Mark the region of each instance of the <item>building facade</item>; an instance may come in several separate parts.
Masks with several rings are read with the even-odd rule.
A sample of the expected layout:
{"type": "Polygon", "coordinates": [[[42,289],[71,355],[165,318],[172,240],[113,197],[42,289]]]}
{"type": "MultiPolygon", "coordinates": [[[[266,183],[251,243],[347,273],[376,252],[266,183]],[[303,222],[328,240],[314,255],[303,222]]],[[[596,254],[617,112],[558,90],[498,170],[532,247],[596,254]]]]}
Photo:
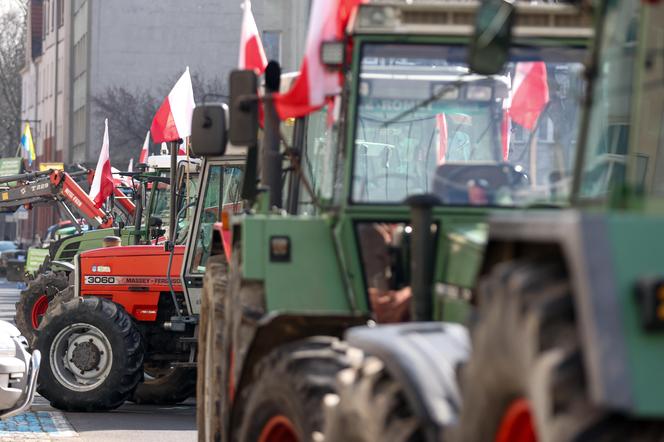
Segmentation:
{"type": "MultiPolygon", "coordinates": [[[[227,83],[228,74],[237,64],[243,0],[224,1],[212,0],[162,0],[158,2],[147,0],[29,0],[28,5],[28,23],[26,61],[23,73],[23,119],[31,122],[38,161],[94,164],[100,152],[104,118],[95,99],[109,89],[121,87],[127,90],[163,97],[188,65],[193,76],[223,86],[227,83]]],[[[279,60],[285,70],[297,70],[303,53],[310,2],[306,0],[253,0],[252,7],[269,58],[279,60]]],[[[59,216],[38,214],[35,231],[42,231],[59,216]]],[[[111,154],[112,162],[114,133],[110,132],[111,154]]],[[[113,166],[124,168],[127,163],[120,163],[113,166]]],[[[137,144],[136,157],[141,146],[137,144]]]]}

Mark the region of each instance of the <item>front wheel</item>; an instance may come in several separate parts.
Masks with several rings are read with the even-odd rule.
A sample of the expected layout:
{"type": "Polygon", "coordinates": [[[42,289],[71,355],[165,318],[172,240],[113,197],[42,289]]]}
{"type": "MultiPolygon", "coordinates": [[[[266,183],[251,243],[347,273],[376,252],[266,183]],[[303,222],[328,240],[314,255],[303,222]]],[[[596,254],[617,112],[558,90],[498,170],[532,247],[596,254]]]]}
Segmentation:
{"type": "Polygon", "coordinates": [[[144,372],[144,378],[143,382],[139,383],[131,399],[134,403],[141,404],[164,405],[172,405],[180,403],[195,395],[196,389],[196,368],[148,366],[147,363],[144,372]]]}
{"type": "Polygon", "coordinates": [[[316,337],[285,345],[273,351],[260,362],[256,368],[254,381],[241,391],[235,411],[237,427],[235,428],[236,440],[243,442],[301,442],[312,441],[315,434],[322,434],[323,416],[322,410],[324,395],[334,393],[335,379],[338,372],[348,366],[343,346],[337,339],[325,337],[316,337]]]}
{"type": "Polygon", "coordinates": [[[35,346],[42,353],[42,367],[39,374],[38,392],[50,401],[55,408],[71,411],[97,411],[114,409],[123,404],[131,395],[142,377],[143,361],[143,347],[141,337],[130,316],[118,305],[108,300],[94,297],[77,298],[51,305],[40,326],[35,346]]]}

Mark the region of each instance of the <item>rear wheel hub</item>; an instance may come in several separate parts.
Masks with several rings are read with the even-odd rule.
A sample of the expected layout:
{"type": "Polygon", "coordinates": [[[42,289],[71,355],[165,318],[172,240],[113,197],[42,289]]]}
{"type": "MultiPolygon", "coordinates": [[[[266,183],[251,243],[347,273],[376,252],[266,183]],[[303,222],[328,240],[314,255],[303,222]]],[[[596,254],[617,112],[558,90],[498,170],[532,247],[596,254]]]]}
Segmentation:
{"type": "Polygon", "coordinates": [[[535,432],[532,415],[528,401],[522,398],[519,398],[511,403],[507,409],[501,421],[496,435],[495,442],[537,442],[537,438],[535,432]]]}
{"type": "Polygon", "coordinates": [[[278,415],[270,418],[261,431],[258,442],[299,442],[294,426],[286,416],[278,415]]]}
{"type": "Polygon", "coordinates": [[[31,314],[31,319],[33,328],[37,329],[42,319],[48,308],[49,302],[47,295],[41,295],[37,300],[33,306],[31,314]]]}
{"type": "Polygon", "coordinates": [[[51,369],[58,382],[69,389],[76,391],[88,391],[96,388],[103,383],[110,373],[113,359],[112,348],[109,340],[97,327],[83,323],[76,323],[63,328],[54,339],[51,345],[50,351],[51,369]]]}
{"type": "Polygon", "coordinates": [[[72,352],[72,358],[70,362],[74,364],[76,368],[82,371],[88,371],[98,367],[104,350],[100,350],[94,342],[92,338],[88,341],[75,345],[74,349],[72,352]]]}

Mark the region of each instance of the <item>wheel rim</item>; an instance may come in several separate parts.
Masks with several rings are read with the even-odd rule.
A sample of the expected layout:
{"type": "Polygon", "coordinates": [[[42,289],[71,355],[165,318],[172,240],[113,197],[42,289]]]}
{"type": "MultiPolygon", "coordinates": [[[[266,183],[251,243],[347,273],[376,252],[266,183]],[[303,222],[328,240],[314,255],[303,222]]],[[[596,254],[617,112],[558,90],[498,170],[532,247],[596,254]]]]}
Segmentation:
{"type": "Polygon", "coordinates": [[[535,433],[532,415],[528,402],[524,398],[519,398],[511,403],[503,417],[499,426],[495,442],[537,442],[537,438],[535,433]]]}
{"type": "Polygon", "coordinates": [[[81,392],[93,390],[103,383],[111,371],[113,356],[111,344],[105,335],[97,327],[83,323],[76,323],[66,327],[57,334],[50,347],[50,359],[52,372],[59,383],[71,390],[81,392]]]}
{"type": "Polygon", "coordinates": [[[31,313],[31,317],[33,329],[37,329],[42,319],[48,308],[49,302],[47,295],[41,295],[34,304],[31,313]]]}
{"type": "Polygon", "coordinates": [[[299,440],[293,425],[289,419],[281,414],[270,418],[263,428],[260,435],[258,442],[298,442],[299,440]]]}

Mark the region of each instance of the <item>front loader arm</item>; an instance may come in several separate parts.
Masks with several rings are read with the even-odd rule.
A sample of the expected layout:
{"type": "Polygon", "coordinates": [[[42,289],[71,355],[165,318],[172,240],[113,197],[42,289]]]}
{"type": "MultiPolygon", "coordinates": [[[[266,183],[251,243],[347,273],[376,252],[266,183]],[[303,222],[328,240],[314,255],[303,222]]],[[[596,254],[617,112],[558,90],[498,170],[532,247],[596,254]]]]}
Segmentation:
{"type": "Polygon", "coordinates": [[[91,226],[98,228],[107,228],[112,227],[114,220],[112,216],[96,206],[89,196],[66,172],[59,171],[55,171],[50,175],[50,180],[53,185],[59,188],[59,196],[64,199],[70,202],[91,226]]]}

